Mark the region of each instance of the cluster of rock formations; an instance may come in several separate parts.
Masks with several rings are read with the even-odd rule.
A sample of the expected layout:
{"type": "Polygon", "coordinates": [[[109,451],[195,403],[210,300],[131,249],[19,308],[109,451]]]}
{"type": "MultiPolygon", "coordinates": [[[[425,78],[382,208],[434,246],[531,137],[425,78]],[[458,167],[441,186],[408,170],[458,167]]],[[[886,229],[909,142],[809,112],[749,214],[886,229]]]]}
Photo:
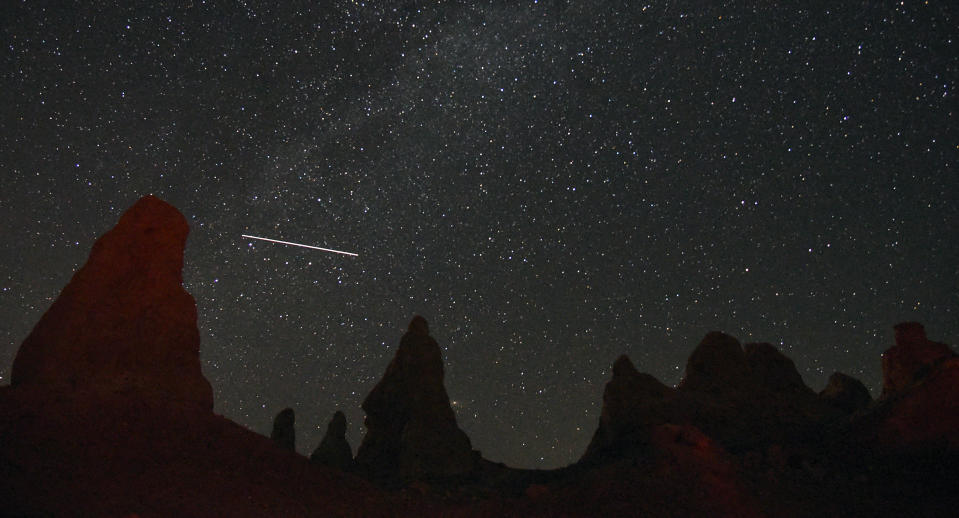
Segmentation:
{"type": "MultiPolygon", "coordinates": [[[[638,372],[626,356],[621,356],[613,365],[613,378],[605,387],[603,408],[599,426],[582,460],[595,463],[605,458],[645,454],[654,427],[668,423],[694,426],[733,450],[746,451],[767,444],[811,439],[817,426],[839,417],[843,412],[842,408],[815,393],[804,384],[792,361],[768,343],[750,343],[743,347],[734,337],[718,332],[708,333],[688,359],[684,378],[677,388],[667,387],[651,376],[638,372]]],[[[838,395],[833,397],[845,401],[845,396],[838,395]]]]}
{"type": "Polygon", "coordinates": [[[602,418],[580,462],[553,472],[515,470],[483,460],[458,425],[444,386],[443,355],[424,318],[414,316],[380,382],[364,400],[366,434],[354,457],[346,438],[345,414],[337,412],[309,461],[295,453],[295,416],[289,407],[277,415],[269,440],[212,413],[213,393],[200,368],[195,301],[182,287],[181,274],[188,224],[174,208],[149,195],[138,202],[94,246],[87,263],[79,270],[21,346],[13,365],[11,386],[0,388],[0,498],[13,515],[159,515],[182,514],[260,516],[457,514],[467,516],[641,514],[656,516],[805,516],[824,506],[831,515],[933,514],[954,509],[954,488],[941,481],[959,459],[959,359],[949,346],[928,340],[920,323],[908,322],[895,326],[896,344],[882,355],[883,393],[875,402],[860,381],[838,372],[818,395],[804,384],[792,361],[768,343],[740,344],[734,337],[716,332],[707,334],[688,359],[683,381],[674,389],[639,371],[625,355],[616,360],[603,396],[602,418]],[[430,484],[444,488],[447,500],[437,497],[430,484]],[[416,487],[416,493],[383,490],[416,487]]]}
{"type": "MultiPolygon", "coordinates": [[[[0,513],[7,516],[339,516],[411,514],[422,507],[406,500],[393,498],[359,479],[316,466],[271,441],[213,413],[213,391],[201,371],[196,305],[182,286],[183,251],[188,231],[186,220],[174,207],[149,195],[125,212],[115,227],[95,242],[86,264],[79,269],[21,346],[13,363],[11,385],[0,387],[0,513]]],[[[288,422],[278,421],[277,443],[293,446],[292,412],[288,422]]]]}

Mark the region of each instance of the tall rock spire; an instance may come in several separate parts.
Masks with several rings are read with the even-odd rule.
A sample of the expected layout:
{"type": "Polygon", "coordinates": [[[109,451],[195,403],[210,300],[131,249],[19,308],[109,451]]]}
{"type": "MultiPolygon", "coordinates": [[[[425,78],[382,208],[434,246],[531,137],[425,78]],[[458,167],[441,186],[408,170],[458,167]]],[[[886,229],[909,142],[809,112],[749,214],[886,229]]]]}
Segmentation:
{"type": "Polygon", "coordinates": [[[183,252],[189,230],[186,220],[174,207],[153,196],[145,196],[125,212],[115,227],[96,241],[85,265],[78,270],[20,347],[13,364],[11,380],[13,386],[28,386],[46,391],[76,392],[101,397],[135,395],[140,398],[194,404],[212,411],[213,399],[211,386],[201,372],[196,304],[182,286],[183,252]]]}
{"type": "Polygon", "coordinates": [[[468,437],[458,426],[444,384],[443,360],[440,348],[437,343],[429,334],[428,324],[423,317],[415,315],[401,341],[398,349],[381,380],[368,395],[362,406],[367,415],[366,420],[367,433],[357,452],[356,463],[359,470],[375,480],[388,483],[401,483],[414,480],[461,475],[473,470],[477,462],[468,437]]]}

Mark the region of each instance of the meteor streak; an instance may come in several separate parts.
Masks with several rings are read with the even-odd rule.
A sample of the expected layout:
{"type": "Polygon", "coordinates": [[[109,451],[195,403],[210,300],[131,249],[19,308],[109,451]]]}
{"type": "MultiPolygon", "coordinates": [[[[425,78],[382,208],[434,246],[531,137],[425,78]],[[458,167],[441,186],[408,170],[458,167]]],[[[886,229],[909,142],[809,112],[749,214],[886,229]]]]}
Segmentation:
{"type": "Polygon", "coordinates": [[[242,234],[241,236],[245,238],[265,241],[282,244],[301,247],[345,255],[357,257],[359,254],[354,253],[308,245],[285,241],[277,240],[273,239],[242,234]]]}

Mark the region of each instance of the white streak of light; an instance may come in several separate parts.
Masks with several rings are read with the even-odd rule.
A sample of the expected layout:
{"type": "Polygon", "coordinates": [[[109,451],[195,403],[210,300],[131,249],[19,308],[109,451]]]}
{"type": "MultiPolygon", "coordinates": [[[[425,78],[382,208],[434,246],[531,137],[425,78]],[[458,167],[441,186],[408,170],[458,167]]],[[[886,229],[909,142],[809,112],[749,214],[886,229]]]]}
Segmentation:
{"type": "Polygon", "coordinates": [[[272,239],[243,234],[242,237],[246,238],[259,240],[282,244],[296,246],[328,252],[357,257],[359,254],[354,253],[319,247],[291,242],[272,239]]]}

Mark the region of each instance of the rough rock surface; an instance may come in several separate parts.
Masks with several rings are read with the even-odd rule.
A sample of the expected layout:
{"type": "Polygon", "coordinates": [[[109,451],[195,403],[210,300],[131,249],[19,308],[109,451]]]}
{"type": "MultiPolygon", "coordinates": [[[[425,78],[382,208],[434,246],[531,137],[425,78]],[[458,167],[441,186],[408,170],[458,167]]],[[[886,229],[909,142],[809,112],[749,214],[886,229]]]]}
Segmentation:
{"type": "Polygon", "coordinates": [[[872,410],[853,423],[851,435],[865,443],[880,446],[882,451],[899,452],[912,450],[959,453],[959,359],[948,345],[930,341],[926,337],[922,324],[907,322],[895,326],[896,345],[887,350],[882,357],[884,387],[883,395],[872,410]]]}
{"type": "Polygon", "coordinates": [[[11,383],[17,387],[40,387],[47,392],[92,393],[98,397],[127,396],[192,404],[211,411],[213,402],[211,386],[201,373],[196,306],[193,298],[182,287],[183,252],[189,230],[185,218],[172,206],[153,196],[145,196],[124,213],[115,227],[96,241],[85,265],[78,270],[20,347],[12,368],[11,383]]]}
{"type": "Polygon", "coordinates": [[[780,352],[777,348],[767,343],[747,343],[744,348],[744,355],[751,382],[756,385],[759,389],[779,393],[800,393],[812,396],[812,391],[803,381],[792,360],[780,352]]]}
{"type": "Polygon", "coordinates": [[[0,516],[183,517],[221,516],[238,517],[431,516],[419,500],[394,498],[357,477],[332,470],[319,469],[305,458],[277,448],[270,439],[197,407],[176,407],[165,404],[150,405],[138,399],[130,404],[111,404],[90,400],[67,400],[53,396],[31,394],[18,388],[12,398],[0,393],[0,516]]]}
{"type": "Polygon", "coordinates": [[[742,383],[749,377],[745,354],[739,342],[732,336],[719,332],[710,332],[702,340],[688,359],[685,374],[680,386],[684,390],[705,392],[724,393],[741,388],[742,383]]]}
{"type": "Polygon", "coordinates": [[[926,449],[939,451],[948,450],[954,454],[959,453],[959,358],[952,357],[932,365],[929,374],[913,386],[907,389],[897,397],[891,398],[880,412],[883,418],[879,428],[879,443],[897,449],[926,449]]]}
{"type": "Polygon", "coordinates": [[[347,425],[346,416],[340,411],[336,411],[330,422],[326,433],[320,443],[310,457],[312,462],[346,471],[353,468],[353,455],[351,447],[346,439],[347,425]]]}
{"type": "Polygon", "coordinates": [[[606,386],[600,423],[581,461],[591,463],[617,457],[640,457],[649,453],[649,438],[653,426],[667,424],[693,425],[729,449],[741,451],[773,443],[807,439],[823,421],[838,417],[839,412],[821,400],[804,383],[793,362],[769,343],[749,343],[744,349],[734,337],[716,331],[706,335],[689,357],[684,378],[676,390],[665,386],[647,374],[639,373],[625,356],[616,361],[612,380],[606,386]]]}
{"type": "Polygon", "coordinates": [[[367,415],[365,423],[367,432],[357,452],[356,466],[371,479],[390,483],[462,475],[472,471],[477,463],[467,435],[458,427],[444,384],[443,360],[439,345],[429,335],[428,324],[423,317],[417,316],[413,319],[383,377],[361,405],[367,415]]]}
{"type": "Polygon", "coordinates": [[[722,517],[756,517],[764,515],[761,505],[745,484],[737,468],[736,460],[716,442],[692,426],[665,424],[651,427],[647,436],[648,444],[643,456],[636,458],[611,458],[606,462],[592,466],[577,476],[575,483],[560,483],[536,489],[536,496],[505,509],[507,514],[518,516],[538,515],[547,516],[627,516],[678,517],[699,516],[722,517]]]}
{"type": "Polygon", "coordinates": [[[275,444],[284,449],[295,451],[295,414],[293,408],[286,408],[278,413],[274,420],[271,434],[271,438],[275,444]]]}
{"type": "Polygon", "coordinates": [[[13,386],[0,386],[0,516],[367,516],[423,515],[423,505],[408,498],[395,499],[351,475],[318,469],[300,456],[278,450],[269,439],[212,413],[212,390],[200,372],[195,304],[179,283],[187,224],[177,211],[155,197],[143,198],[124,214],[115,228],[96,241],[87,263],[75,275],[20,348],[13,369],[13,386]]]}
{"type": "Polygon", "coordinates": [[[839,371],[831,375],[825,388],[819,395],[822,400],[846,413],[851,414],[869,407],[873,401],[868,389],[858,380],[839,371]]]}
{"type": "Polygon", "coordinates": [[[599,425],[582,459],[592,462],[607,458],[640,453],[635,450],[644,448],[648,444],[649,432],[654,425],[661,424],[669,420],[667,403],[671,400],[675,390],[666,386],[648,374],[639,372],[626,355],[621,355],[613,365],[613,376],[604,389],[602,412],[599,425]]]}
{"type": "Polygon", "coordinates": [[[658,458],[656,475],[663,477],[675,476],[680,473],[689,484],[696,488],[702,500],[697,507],[705,516],[762,516],[757,504],[747,493],[739,477],[732,459],[724,449],[709,437],[693,426],[665,424],[653,428],[651,439],[652,447],[658,458]]]}
{"type": "Polygon", "coordinates": [[[883,385],[882,398],[885,398],[915,382],[924,375],[938,362],[955,356],[954,352],[945,344],[934,342],[928,340],[923,326],[916,322],[904,322],[894,326],[896,345],[886,350],[882,356],[883,385]]]}

